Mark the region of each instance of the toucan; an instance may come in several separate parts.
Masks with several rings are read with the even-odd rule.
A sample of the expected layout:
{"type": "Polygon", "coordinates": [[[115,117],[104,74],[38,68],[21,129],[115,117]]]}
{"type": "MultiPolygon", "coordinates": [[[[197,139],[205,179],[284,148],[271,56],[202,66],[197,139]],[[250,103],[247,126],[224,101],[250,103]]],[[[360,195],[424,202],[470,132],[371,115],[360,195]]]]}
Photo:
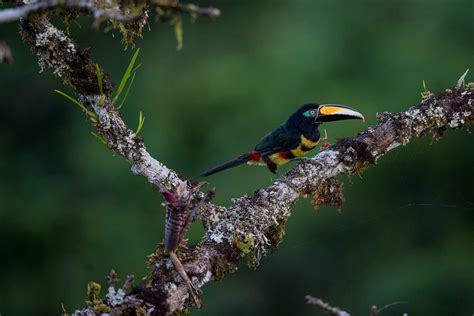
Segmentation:
{"type": "Polygon", "coordinates": [[[230,168],[246,163],[254,165],[266,165],[272,173],[277,173],[277,167],[305,154],[316,147],[320,139],[319,125],[323,123],[328,122],[351,119],[356,119],[365,120],[363,115],[354,109],[347,106],[336,104],[324,104],[310,103],[302,106],[291,115],[288,119],[275,129],[264,136],[251,151],[236,158],[216,166],[204,172],[195,178],[205,177],[230,168]]]}

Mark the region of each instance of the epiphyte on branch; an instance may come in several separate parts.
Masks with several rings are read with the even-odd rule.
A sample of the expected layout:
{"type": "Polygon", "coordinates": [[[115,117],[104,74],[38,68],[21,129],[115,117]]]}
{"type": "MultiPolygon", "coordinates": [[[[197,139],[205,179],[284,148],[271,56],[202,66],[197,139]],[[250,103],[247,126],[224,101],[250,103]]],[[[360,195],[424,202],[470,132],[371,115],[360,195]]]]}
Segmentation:
{"type": "Polygon", "coordinates": [[[183,240],[190,225],[193,220],[198,209],[210,201],[215,194],[215,190],[211,189],[203,195],[198,194],[199,189],[207,183],[205,181],[189,187],[188,182],[184,182],[176,188],[176,192],[172,192],[162,185],[160,185],[160,190],[163,195],[164,199],[163,205],[166,210],[165,238],[164,243],[165,252],[169,254],[171,260],[177,272],[185,282],[198,308],[202,305],[197,291],[193,285],[175,251],[183,240]]]}

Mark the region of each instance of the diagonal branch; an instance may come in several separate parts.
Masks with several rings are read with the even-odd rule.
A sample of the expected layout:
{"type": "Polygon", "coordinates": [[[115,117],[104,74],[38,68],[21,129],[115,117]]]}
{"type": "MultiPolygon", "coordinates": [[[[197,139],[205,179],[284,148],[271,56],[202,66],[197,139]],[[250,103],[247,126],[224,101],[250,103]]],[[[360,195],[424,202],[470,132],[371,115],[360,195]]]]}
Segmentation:
{"type": "MultiPolygon", "coordinates": [[[[220,280],[230,273],[236,271],[241,256],[246,255],[252,265],[256,266],[268,248],[276,249],[284,234],[284,226],[291,213],[291,207],[297,200],[310,194],[316,195],[319,204],[335,204],[342,203],[337,198],[341,193],[336,178],[342,174],[359,172],[363,166],[374,163],[389,151],[406,144],[412,139],[432,135],[439,138],[445,130],[467,127],[474,122],[474,92],[472,88],[456,89],[437,96],[431,96],[409,110],[397,114],[383,113],[378,116],[378,124],[353,138],[341,140],[309,161],[300,163],[288,173],[285,180],[278,180],[267,188],[258,190],[252,197],[246,196],[233,200],[233,206],[228,208],[207,203],[198,214],[203,221],[207,231],[201,242],[195,247],[179,249],[177,253],[195,287],[200,288],[208,282],[220,280]]],[[[94,112],[97,118],[95,126],[110,148],[131,163],[133,172],[144,176],[154,185],[162,184],[172,189],[184,182],[176,173],[159,162],[148,153],[142,139],[126,126],[110,98],[112,84],[107,76],[103,75],[105,101],[102,107],[94,65],[87,50],[82,50],[50,23],[46,17],[42,16],[32,20],[24,20],[21,25],[21,33],[24,40],[38,57],[40,66],[50,66],[55,74],[74,87],[89,111],[94,112]]],[[[119,303],[109,307],[118,313],[134,308],[146,306],[147,310],[163,314],[170,314],[187,308],[193,304],[186,285],[175,271],[168,257],[159,249],[150,259],[152,270],[147,287],[136,290],[119,303]]],[[[89,306],[84,312],[91,311],[89,306]]]]}
{"type": "Polygon", "coordinates": [[[165,183],[169,186],[174,187],[178,186],[182,181],[177,174],[155,159],[148,153],[141,137],[137,136],[134,131],[127,127],[122,118],[120,113],[113,104],[110,97],[112,90],[112,83],[108,75],[103,74],[103,92],[106,96],[104,106],[99,105],[101,97],[97,81],[95,64],[93,63],[88,50],[82,50],[61,31],[50,23],[46,16],[41,16],[33,20],[26,20],[21,23],[21,34],[24,40],[30,47],[33,52],[37,55],[40,67],[48,66],[53,69],[53,73],[75,88],[81,100],[90,110],[95,112],[98,118],[97,129],[99,133],[106,140],[108,147],[131,163],[133,173],[145,176],[151,184],[165,183]]]}
{"type": "MultiPolygon", "coordinates": [[[[335,145],[313,157],[310,163],[300,163],[288,173],[285,180],[278,180],[266,189],[257,190],[253,196],[234,199],[234,206],[226,208],[209,204],[201,211],[200,215],[206,227],[207,231],[201,243],[187,253],[188,260],[183,260],[185,268],[197,288],[210,281],[221,280],[225,275],[236,270],[240,256],[246,254],[251,265],[256,266],[268,248],[275,249],[284,236],[284,226],[291,213],[291,207],[297,200],[310,194],[314,194],[322,204],[334,204],[334,200],[341,194],[336,178],[345,173],[358,173],[365,164],[373,164],[386,153],[400,146],[408,144],[412,139],[427,136],[440,137],[445,130],[467,127],[474,122],[474,89],[458,89],[427,99],[404,112],[393,114],[384,112],[378,115],[378,124],[353,138],[340,140],[335,145]]],[[[167,298],[164,311],[171,312],[183,309],[190,305],[186,287],[177,277],[175,273],[170,272],[169,265],[163,264],[167,259],[157,260],[154,270],[152,288],[167,298]]]]}

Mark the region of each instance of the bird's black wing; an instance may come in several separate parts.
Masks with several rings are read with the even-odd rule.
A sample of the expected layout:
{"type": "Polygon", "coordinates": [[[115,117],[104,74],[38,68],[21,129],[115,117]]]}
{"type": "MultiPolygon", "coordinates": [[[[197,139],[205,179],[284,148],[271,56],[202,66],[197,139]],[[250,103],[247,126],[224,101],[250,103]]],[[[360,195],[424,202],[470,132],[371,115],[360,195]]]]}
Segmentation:
{"type": "Polygon", "coordinates": [[[267,157],[275,153],[289,150],[297,148],[300,143],[300,133],[290,130],[284,123],[277,128],[266,135],[261,139],[255,147],[255,151],[261,153],[263,157],[267,157]]]}

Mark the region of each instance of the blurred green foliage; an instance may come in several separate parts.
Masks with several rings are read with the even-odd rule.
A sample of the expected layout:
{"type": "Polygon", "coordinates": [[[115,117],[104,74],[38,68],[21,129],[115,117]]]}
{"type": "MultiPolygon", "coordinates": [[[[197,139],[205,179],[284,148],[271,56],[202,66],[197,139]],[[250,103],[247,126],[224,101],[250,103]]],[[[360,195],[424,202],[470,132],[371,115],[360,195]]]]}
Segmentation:
{"type": "MultiPolygon", "coordinates": [[[[173,27],[155,23],[136,44],[142,49],[138,62],[142,63],[123,111],[125,121],[133,128],[141,110],[148,120],[141,132],[151,153],[184,176],[192,176],[217,163],[251,149],[258,139],[304,102],[335,102],[353,106],[365,113],[367,124],[351,121],[326,124],[330,142],[374,125],[377,111],[400,111],[419,101],[423,78],[433,93],[453,86],[465,69],[474,66],[474,4],[472,0],[326,1],[223,1],[198,4],[219,6],[224,15],[215,23],[203,18],[192,24],[184,18],[184,48],[177,53],[173,27]]],[[[327,206],[315,213],[308,200],[298,202],[287,225],[287,236],[277,252],[263,259],[257,272],[242,265],[240,271],[221,282],[205,286],[203,296],[204,308],[195,315],[323,315],[315,307],[306,305],[304,296],[310,293],[357,315],[367,315],[372,304],[380,306],[396,301],[408,301],[384,311],[382,315],[470,315],[474,309],[474,258],[473,135],[463,130],[448,133],[434,145],[427,139],[416,141],[389,154],[360,177],[343,178],[347,201],[341,213],[327,206]]],[[[17,35],[17,23],[0,26],[0,38],[10,44],[15,58],[13,65],[0,65],[0,309],[1,315],[58,315],[63,302],[69,312],[85,304],[87,283],[91,280],[105,284],[105,277],[112,267],[124,278],[134,272],[138,279],[146,274],[145,259],[164,234],[164,211],[160,206],[159,194],[142,177],[134,177],[123,159],[115,157],[89,134],[93,129],[85,116],[52,90],[57,88],[72,93],[50,74],[40,74],[34,58],[17,35]]],[[[95,61],[119,81],[133,53],[122,49],[119,35],[90,30],[91,21],[82,17],[79,26],[71,24],[71,34],[82,47],[91,46],[95,61]]],[[[216,202],[229,206],[229,200],[270,184],[273,176],[263,168],[243,166],[208,178],[211,186],[217,187],[216,202]]],[[[192,242],[197,242],[204,231],[199,223],[194,223],[190,233],[192,242]]]]}

